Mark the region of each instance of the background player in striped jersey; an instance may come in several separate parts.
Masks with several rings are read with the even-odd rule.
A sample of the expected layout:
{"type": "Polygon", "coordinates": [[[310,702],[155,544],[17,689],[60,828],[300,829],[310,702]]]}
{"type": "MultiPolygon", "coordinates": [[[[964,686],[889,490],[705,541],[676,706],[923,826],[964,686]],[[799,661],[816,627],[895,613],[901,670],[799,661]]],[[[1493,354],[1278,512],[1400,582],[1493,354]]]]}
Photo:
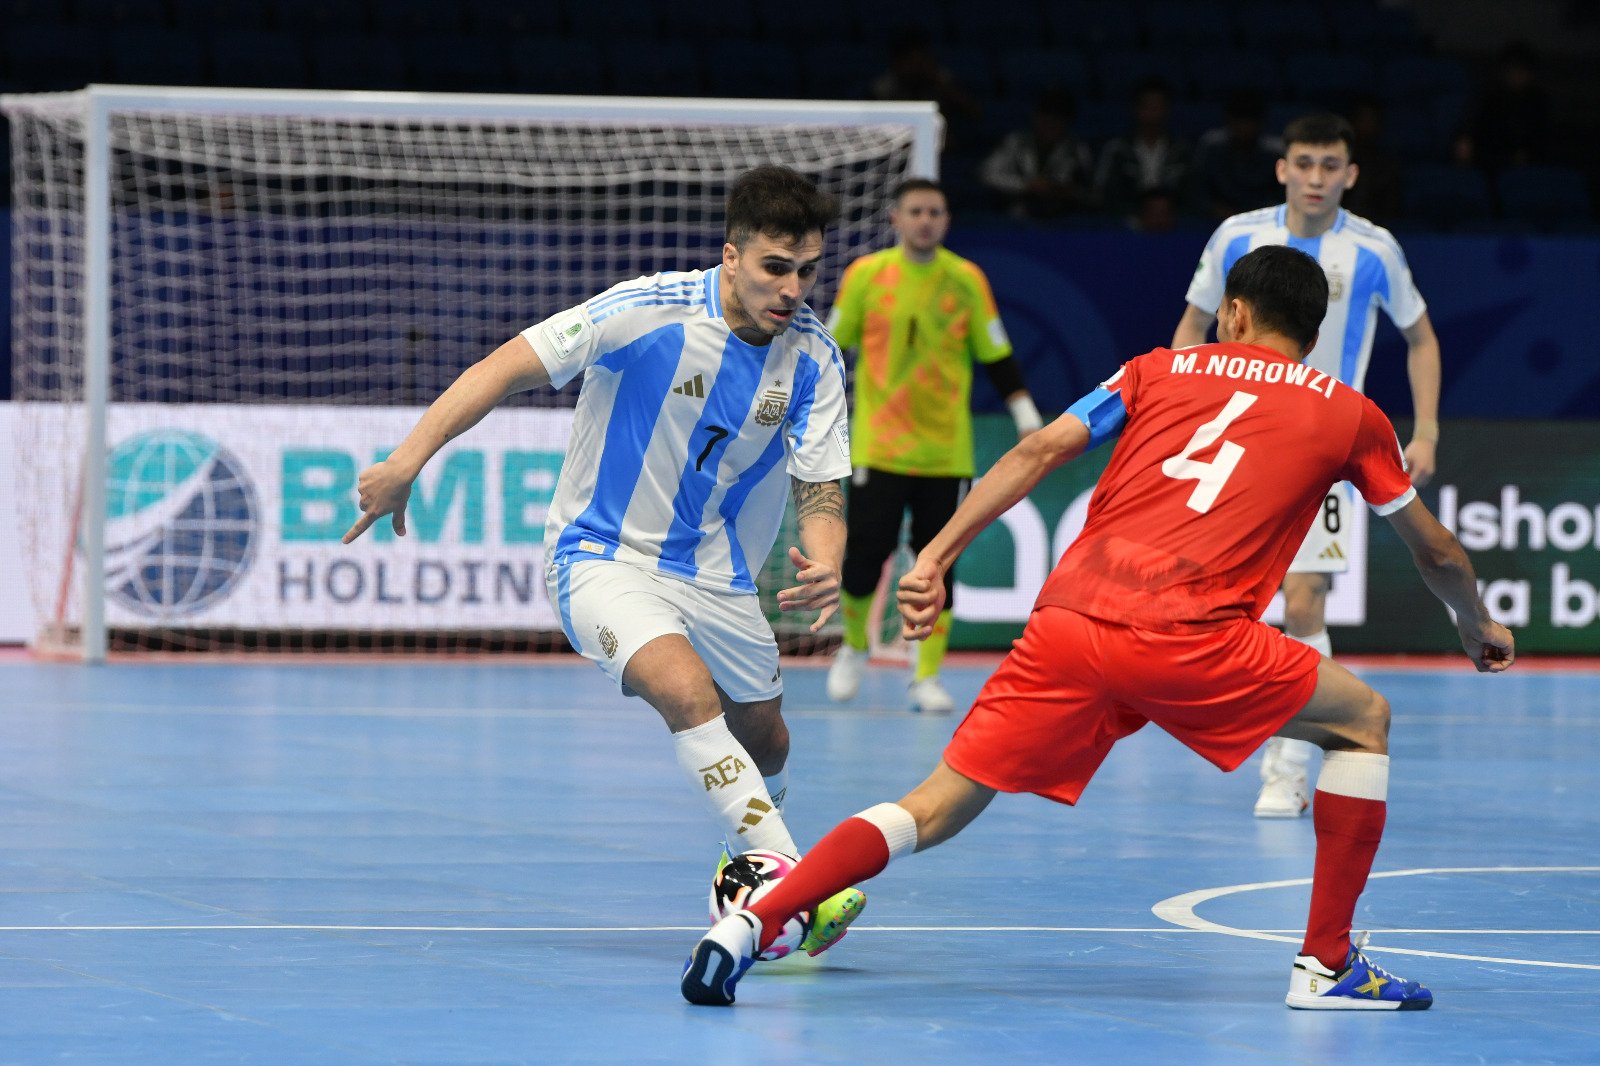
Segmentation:
{"type": "MultiPolygon", "coordinates": [[[[767,165],[744,174],[730,189],[721,265],[710,270],[664,273],[627,282],[524,330],[464,373],[435,401],[395,452],[359,477],[361,517],[344,537],[348,544],[386,514],[401,535],[411,486],[427,460],[511,393],[584,377],[567,454],[548,516],[544,546],[547,588],[571,643],[630,695],[641,695],[663,716],[690,787],[706,798],[735,851],[759,848],[799,854],[779,809],[786,795],[789,736],[780,711],[782,690],[777,644],[757,600],[754,577],[774,544],[790,490],[797,504],[800,547],[788,548],[798,584],[778,593],[783,610],[818,611],[816,631],[836,609],[845,537],[841,480],[850,471],[845,376],[840,351],[807,304],[836,206],[809,179],[790,169],[767,165]]],[[[825,902],[803,947],[814,954],[836,942],[865,901],[853,889],[825,902]]]]}
{"type": "MultiPolygon", "coordinates": [[[[1362,391],[1373,344],[1380,306],[1405,336],[1414,421],[1412,438],[1403,451],[1414,485],[1424,486],[1434,474],[1439,427],[1440,354],[1438,341],[1399,244],[1387,230],[1341,208],[1341,198],[1356,182],[1359,168],[1350,155],[1355,135],[1347,122],[1334,114],[1320,113],[1299,117],[1284,129],[1284,156],[1276,163],[1277,177],[1286,190],[1286,203],[1234,216],[1223,222],[1209,239],[1187,294],[1187,306],[1171,342],[1175,349],[1204,343],[1229,269],[1247,251],[1265,245],[1286,245],[1308,253],[1322,265],[1330,285],[1328,311],[1306,363],[1362,391]]],[[[1341,486],[1332,487],[1284,581],[1286,632],[1328,656],[1333,652],[1324,617],[1332,575],[1348,569],[1348,492],[1341,486]]],[[[1306,810],[1310,796],[1308,768],[1313,746],[1292,739],[1275,738],[1263,748],[1262,787],[1255,806],[1257,817],[1298,817],[1306,810]]]]}
{"type": "MultiPolygon", "coordinates": [[[[829,697],[846,702],[858,693],[869,659],[868,620],[871,601],[884,565],[897,549],[904,513],[911,512],[911,550],[918,551],[952,515],[974,471],[970,398],[973,363],[982,365],[1024,436],[1043,424],[1016,365],[987,280],[980,267],[942,247],[951,222],[946,197],[937,182],[912,178],[893,190],[890,220],[899,239],[894,247],[862,257],[846,268],[828,325],[841,346],[857,348],[851,437],[854,468],[842,600],[844,637],[827,677],[829,697]]],[[[913,710],[947,714],[955,704],[937,677],[948,646],[954,576],[948,575],[946,606],[928,639],[919,644],[908,698],[913,710]]]]}
{"type": "Polygon", "coordinates": [[[1248,253],[1231,269],[1220,306],[1219,343],[1180,353],[1161,348],[1127,361],[1115,376],[995,463],[901,581],[899,598],[908,638],[926,635],[943,602],[943,573],[961,550],[1055,469],[1113,435],[1120,439],[1094,491],[1084,529],[1050,574],[1022,636],[985,685],[929,778],[897,803],[881,803],[838,825],[764,898],[716,923],[695,947],[679,985],[690,1002],[727,1006],[749,961],[792,914],[847,885],[878,874],[893,858],[949,840],[981,813],[998,791],[1027,792],[1074,804],[1115,743],[1152,721],[1224,771],[1236,768],[1268,737],[1281,731],[1316,742],[1328,752],[1315,797],[1316,852],[1306,938],[1291,967],[1287,1005],[1307,1009],[1426,1009],[1433,1001],[1426,987],[1388,974],[1364,956],[1350,928],[1387,820],[1389,706],[1385,699],[1341,666],[1259,621],[1294,553],[1296,535],[1321,505],[1327,484],[1347,477],[1400,534],[1430,590],[1454,610],[1462,646],[1480,672],[1502,672],[1514,659],[1513,636],[1489,617],[1462,545],[1423,505],[1406,475],[1392,425],[1371,400],[1300,365],[1326,310],[1327,281],[1315,260],[1290,248],[1268,246],[1248,253]]]}

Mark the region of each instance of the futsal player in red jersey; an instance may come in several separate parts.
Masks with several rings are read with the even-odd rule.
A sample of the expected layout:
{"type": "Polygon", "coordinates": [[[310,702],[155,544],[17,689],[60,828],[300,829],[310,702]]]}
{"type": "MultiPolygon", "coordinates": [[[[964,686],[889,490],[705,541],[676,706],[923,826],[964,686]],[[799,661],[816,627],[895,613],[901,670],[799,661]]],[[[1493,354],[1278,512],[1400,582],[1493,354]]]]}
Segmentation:
{"type": "Polygon", "coordinates": [[[881,803],[838,825],[751,908],[721,919],[694,948],[680,986],[691,1003],[731,1005],[737,980],[790,916],[884,869],[892,859],[950,840],[1002,792],[1030,792],[1072,805],[1116,741],[1153,722],[1224,771],[1233,770],[1275,732],[1313,742],[1326,752],[1312,811],[1317,842],[1309,919],[1301,952],[1292,963],[1287,1005],[1307,1009],[1426,1009],[1433,1001],[1427,988],[1384,972],[1350,939],[1354,911],[1380,842],[1387,811],[1389,706],[1383,697],[1335,662],[1259,621],[1324,497],[1327,485],[1348,479],[1403,538],[1428,588],[1454,611],[1462,645],[1479,672],[1503,672],[1515,659],[1512,634],[1489,617],[1464,549],[1415,496],[1392,425],[1370,399],[1299,362],[1314,344],[1329,293],[1322,268],[1300,251],[1273,245],[1245,254],[1229,272],[1218,316],[1219,343],[1139,355],[1052,424],[1021,442],[987,473],[900,583],[899,600],[908,639],[926,636],[943,603],[943,573],[974,538],[1056,468],[1112,436],[1121,437],[1092,497],[1085,528],[1048,579],[1023,634],[984,687],[929,778],[897,803],[881,803]]]}

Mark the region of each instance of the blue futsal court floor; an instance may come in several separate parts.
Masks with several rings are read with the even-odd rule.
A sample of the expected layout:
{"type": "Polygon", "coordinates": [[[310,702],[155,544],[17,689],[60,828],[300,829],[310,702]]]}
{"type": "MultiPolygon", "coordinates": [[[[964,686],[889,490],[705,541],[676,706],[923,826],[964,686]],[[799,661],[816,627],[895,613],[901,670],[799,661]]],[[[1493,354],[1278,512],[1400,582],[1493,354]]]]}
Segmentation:
{"type": "MultiPolygon", "coordinates": [[[[1396,708],[1389,830],[1357,917],[1382,965],[1432,986],[1435,1009],[1416,1014],[1292,1012],[1281,1003],[1307,904],[1313,845],[1311,823],[1254,820],[1255,767],[1224,776],[1152,729],[1119,746],[1076,810],[1005,795],[957,841],[897,863],[869,886],[869,908],[845,942],[820,960],[762,964],[743,981],[733,1010],[689,1007],[676,991],[682,960],[699,933],[719,834],[678,770],[660,720],[580,661],[149,663],[88,667],[0,661],[0,1063],[1047,1063],[1597,1063],[1600,1051],[1600,672],[1521,665],[1502,677],[1477,677],[1468,666],[1363,668],[1396,708]]],[[[793,748],[789,822],[803,845],[860,808],[899,796],[925,776],[957,721],[900,711],[903,677],[877,670],[853,709],[827,704],[820,660],[787,668],[793,748]]],[[[987,669],[973,664],[947,674],[958,701],[974,696],[987,669]]]]}

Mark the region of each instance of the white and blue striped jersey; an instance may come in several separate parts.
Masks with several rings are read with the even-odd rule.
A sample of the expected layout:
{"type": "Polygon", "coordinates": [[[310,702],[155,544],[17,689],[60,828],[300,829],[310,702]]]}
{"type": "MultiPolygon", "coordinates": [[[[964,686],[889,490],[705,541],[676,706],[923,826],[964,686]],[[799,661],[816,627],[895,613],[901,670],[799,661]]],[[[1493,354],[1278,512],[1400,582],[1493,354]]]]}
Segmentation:
{"type": "Polygon", "coordinates": [[[714,589],[755,593],[755,576],[773,546],[785,511],[790,476],[810,483],[841,479],[851,474],[845,371],[839,348],[808,305],[801,305],[788,329],[762,348],[735,337],[721,313],[721,266],[708,271],[664,273],[628,281],[523,331],[558,389],[584,373],[569,447],[546,522],[545,561],[558,564],[589,558],[617,559],[714,589]]]}
{"type": "Polygon", "coordinates": [[[1187,303],[1214,314],[1221,301],[1227,272],[1247,252],[1265,245],[1284,245],[1305,252],[1321,264],[1329,282],[1329,303],[1317,343],[1304,362],[1362,392],[1374,339],[1377,310],[1380,304],[1398,328],[1405,329],[1417,322],[1427,310],[1398,243],[1386,229],[1340,208],[1332,228],[1317,237],[1306,239],[1291,235],[1286,225],[1287,205],[1238,214],[1224,221],[1209,239],[1186,296],[1187,303]]]}

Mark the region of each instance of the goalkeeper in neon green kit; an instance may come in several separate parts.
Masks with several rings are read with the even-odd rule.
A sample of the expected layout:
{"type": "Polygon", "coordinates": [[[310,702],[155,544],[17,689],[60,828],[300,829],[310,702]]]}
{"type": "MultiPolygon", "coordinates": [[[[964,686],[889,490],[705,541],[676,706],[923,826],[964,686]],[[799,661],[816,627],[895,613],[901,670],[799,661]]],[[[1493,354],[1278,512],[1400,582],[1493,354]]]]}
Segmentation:
{"type": "MultiPolygon", "coordinates": [[[[920,550],[952,516],[974,472],[970,399],[973,364],[981,365],[1010,409],[1022,437],[1043,424],[1016,365],[987,280],[979,267],[942,247],[951,220],[944,192],[936,182],[912,178],[894,189],[890,220],[899,240],[895,247],[859,258],[845,271],[828,326],[841,347],[857,349],[851,430],[853,475],[849,501],[848,537],[842,578],[845,637],[827,676],[828,695],[845,702],[857,694],[869,661],[868,612],[885,561],[895,552],[904,513],[911,511],[911,550],[920,550]]],[[[948,573],[946,608],[918,650],[908,699],[912,710],[945,714],[954,702],[939,680],[939,670],[948,648],[954,578],[948,573]]]]}

